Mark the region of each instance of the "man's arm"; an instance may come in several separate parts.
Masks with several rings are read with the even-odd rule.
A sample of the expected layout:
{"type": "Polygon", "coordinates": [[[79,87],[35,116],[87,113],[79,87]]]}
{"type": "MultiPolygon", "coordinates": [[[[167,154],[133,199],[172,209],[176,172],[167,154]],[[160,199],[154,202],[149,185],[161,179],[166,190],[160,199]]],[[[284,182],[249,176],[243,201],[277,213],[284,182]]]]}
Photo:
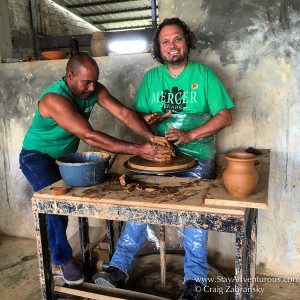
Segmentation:
{"type": "Polygon", "coordinates": [[[189,131],[183,131],[178,129],[172,128],[165,133],[166,138],[170,141],[177,141],[173,144],[177,145],[183,143],[188,143],[196,139],[202,138],[213,135],[222,129],[230,125],[232,120],[231,113],[230,109],[225,109],[220,111],[211,119],[206,123],[200,126],[189,131]]]}
{"type": "MultiPolygon", "coordinates": [[[[151,130],[149,125],[139,113],[125,106],[121,103],[109,93],[107,89],[101,84],[99,84],[98,95],[98,104],[104,108],[122,122],[133,131],[138,134],[143,136],[150,140],[152,143],[167,147],[171,149],[171,146],[166,138],[164,137],[155,136],[151,130]]],[[[172,155],[175,155],[172,150],[172,155]]]]}
{"type": "Polygon", "coordinates": [[[158,160],[162,159],[161,154],[159,154],[157,147],[149,143],[140,145],[131,143],[117,139],[99,131],[94,130],[86,119],[78,112],[75,109],[72,102],[68,99],[62,96],[48,92],[42,99],[39,104],[39,108],[41,115],[45,118],[52,118],[63,128],[76,136],[84,142],[92,146],[108,151],[118,153],[138,155],[148,160],[158,160]]]}
{"type": "Polygon", "coordinates": [[[75,135],[84,142],[95,147],[106,151],[118,153],[138,155],[147,160],[159,160],[163,159],[162,155],[159,153],[158,148],[154,145],[149,143],[145,144],[135,144],[120,140],[113,137],[102,132],[94,130],[89,123],[80,113],[76,111],[72,102],[68,99],[62,96],[48,92],[42,99],[39,104],[39,111],[44,118],[53,118],[57,123],[61,127],[67,131],[75,135]]]}
{"type": "Polygon", "coordinates": [[[120,103],[117,99],[113,97],[103,85],[99,83],[98,92],[98,104],[104,108],[108,111],[123,123],[136,133],[145,137],[149,140],[155,136],[147,124],[143,119],[137,112],[132,109],[127,107],[120,103]]]}

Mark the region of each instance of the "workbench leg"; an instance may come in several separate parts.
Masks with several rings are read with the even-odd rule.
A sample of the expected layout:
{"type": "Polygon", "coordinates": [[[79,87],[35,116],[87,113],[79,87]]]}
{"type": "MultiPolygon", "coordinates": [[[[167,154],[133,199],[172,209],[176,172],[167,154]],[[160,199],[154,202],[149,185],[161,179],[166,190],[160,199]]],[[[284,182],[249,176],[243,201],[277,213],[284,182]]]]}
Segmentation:
{"type": "Polygon", "coordinates": [[[83,264],[84,270],[84,274],[85,280],[90,281],[92,280],[92,259],[90,246],[89,227],[88,218],[82,217],[78,217],[79,227],[80,244],[81,254],[81,260],[83,264]]]}
{"type": "Polygon", "coordinates": [[[123,228],[123,226],[125,222],[121,221],[117,221],[118,223],[117,222],[118,226],[118,237],[117,238],[119,239],[121,235],[123,228]]]}
{"type": "Polygon", "coordinates": [[[109,258],[111,259],[113,254],[115,250],[114,235],[114,225],[113,227],[114,222],[110,220],[106,220],[107,238],[110,246],[109,253],[109,258]]]}
{"type": "Polygon", "coordinates": [[[245,235],[243,231],[241,231],[236,233],[236,240],[235,251],[236,255],[235,264],[235,283],[234,290],[235,300],[242,300],[243,298],[243,280],[245,272],[244,260],[245,254],[245,235]]]}
{"type": "Polygon", "coordinates": [[[161,226],[160,227],[160,259],[161,277],[161,285],[164,286],[166,285],[166,251],[165,232],[165,226],[163,225],[161,226]]]}
{"type": "Polygon", "coordinates": [[[254,294],[251,289],[254,287],[255,269],[256,260],[257,226],[257,209],[249,209],[247,215],[245,223],[245,233],[242,227],[236,235],[236,250],[235,273],[235,299],[254,300],[254,294]]]}
{"type": "Polygon", "coordinates": [[[246,284],[246,288],[248,288],[250,292],[246,295],[245,299],[250,300],[254,300],[255,296],[255,292],[251,292],[253,289],[255,285],[255,281],[254,281],[256,274],[255,275],[256,262],[257,240],[257,209],[250,209],[248,219],[247,221],[246,236],[246,281],[245,279],[246,284]]]}
{"type": "Polygon", "coordinates": [[[33,213],[36,233],[37,249],[39,268],[39,273],[41,289],[42,297],[43,300],[49,300],[56,299],[55,295],[53,291],[53,286],[54,288],[52,273],[51,258],[51,254],[48,240],[47,227],[47,214],[40,214],[36,212],[33,213]]]}

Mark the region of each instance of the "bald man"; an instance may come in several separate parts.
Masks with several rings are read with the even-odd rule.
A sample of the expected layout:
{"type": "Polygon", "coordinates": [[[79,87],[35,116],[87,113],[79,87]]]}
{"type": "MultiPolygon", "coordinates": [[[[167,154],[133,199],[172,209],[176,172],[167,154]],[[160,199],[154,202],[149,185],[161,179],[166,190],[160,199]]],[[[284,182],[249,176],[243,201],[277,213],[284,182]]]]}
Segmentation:
{"type": "MultiPolygon", "coordinates": [[[[98,81],[99,69],[95,60],[86,53],[80,52],[69,58],[66,69],[66,75],[43,91],[38,100],[38,106],[32,123],[25,136],[19,160],[21,169],[35,192],[61,179],[61,175],[55,161],[57,157],[77,151],[80,140],[92,146],[109,152],[138,155],[147,160],[162,160],[163,157],[155,143],[169,145],[166,138],[156,137],[142,118],[134,111],[121,103],[109,93],[105,86],[98,81]],[[136,144],[115,138],[100,131],[94,130],[88,121],[93,107],[96,103],[105,109],[139,135],[143,136],[154,143],[136,144]]],[[[48,235],[53,263],[60,266],[66,283],[70,285],[77,285],[82,283],[84,279],[75,262],[72,255],[72,250],[67,240],[66,231],[68,220],[67,216],[47,215],[48,235]]],[[[173,149],[169,148],[171,155],[173,149]]]]}

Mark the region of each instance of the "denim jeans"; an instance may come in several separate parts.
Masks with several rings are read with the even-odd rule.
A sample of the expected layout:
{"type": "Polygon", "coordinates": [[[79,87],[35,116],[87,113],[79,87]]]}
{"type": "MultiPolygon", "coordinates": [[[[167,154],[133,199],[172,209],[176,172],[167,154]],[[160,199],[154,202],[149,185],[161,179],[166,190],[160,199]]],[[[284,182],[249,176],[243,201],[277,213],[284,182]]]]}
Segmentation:
{"type": "MultiPolygon", "coordinates": [[[[206,230],[190,228],[183,228],[183,236],[185,253],[184,264],[184,282],[191,280],[195,280],[201,283],[206,286],[208,272],[207,251],[207,241],[208,235],[206,230]]],[[[116,267],[122,270],[128,277],[134,261],[145,241],[147,237],[147,224],[141,223],[127,222],[119,240],[117,244],[116,250],[110,262],[110,266],[116,267]]],[[[198,162],[197,166],[189,170],[182,172],[172,174],[173,176],[199,178],[208,179],[213,178],[215,166],[215,160],[210,160],[208,161],[202,161],[198,162]]]]}
{"type": "MultiPolygon", "coordinates": [[[[19,160],[20,168],[35,192],[40,190],[45,187],[61,179],[61,176],[57,165],[54,158],[45,153],[33,150],[23,150],[20,153],[19,160]]],[[[48,233],[48,237],[52,256],[52,260],[55,265],[59,265],[67,261],[72,258],[72,250],[67,240],[66,231],[68,223],[68,216],[51,215],[47,215],[48,233]]]]}

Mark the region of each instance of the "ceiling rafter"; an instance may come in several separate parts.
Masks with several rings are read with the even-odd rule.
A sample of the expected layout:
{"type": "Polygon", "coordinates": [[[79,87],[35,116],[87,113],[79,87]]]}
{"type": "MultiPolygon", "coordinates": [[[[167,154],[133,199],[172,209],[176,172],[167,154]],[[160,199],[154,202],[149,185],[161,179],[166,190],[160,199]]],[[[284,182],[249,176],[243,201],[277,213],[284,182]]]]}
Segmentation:
{"type": "Polygon", "coordinates": [[[98,1],[94,0],[90,2],[86,0],[51,0],[57,3],[76,15],[80,17],[85,21],[98,28],[99,30],[108,32],[122,29],[126,30],[148,28],[150,27],[155,28],[157,25],[157,14],[158,8],[156,0],[114,0],[98,1]]]}
{"type": "Polygon", "coordinates": [[[152,28],[152,25],[146,25],[148,26],[143,25],[143,26],[140,25],[138,26],[122,27],[116,27],[111,29],[116,30],[126,30],[139,29],[152,28]]]}
{"type": "Polygon", "coordinates": [[[143,20],[145,21],[150,20],[150,21],[152,20],[151,17],[134,17],[130,18],[126,18],[120,19],[115,20],[117,19],[111,19],[100,21],[93,21],[93,24],[104,24],[115,23],[116,21],[121,22],[136,21],[143,20]]]}
{"type": "Polygon", "coordinates": [[[134,8],[134,10],[130,8],[126,9],[114,10],[104,12],[86,13],[81,14],[82,17],[102,16],[107,15],[111,15],[124,13],[133,12],[143,11],[147,11],[151,13],[151,6],[146,6],[148,7],[144,7],[134,8]]]}
{"type": "Polygon", "coordinates": [[[75,4],[67,5],[66,7],[70,9],[79,8],[88,7],[104,5],[115,4],[124,4],[126,2],[139,2],[141,1],[133,0],[123,0],[125,1],[120,0],[116,0],[116,1],[111,0],[109,1],[99,1],[88,3],[75,4]]]}

